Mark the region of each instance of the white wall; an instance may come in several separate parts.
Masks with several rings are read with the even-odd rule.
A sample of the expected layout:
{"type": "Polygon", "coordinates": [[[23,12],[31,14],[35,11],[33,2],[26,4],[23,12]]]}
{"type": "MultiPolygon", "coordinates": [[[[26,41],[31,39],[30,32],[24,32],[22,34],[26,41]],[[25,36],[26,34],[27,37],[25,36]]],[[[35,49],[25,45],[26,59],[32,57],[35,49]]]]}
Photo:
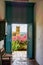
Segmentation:
{"type": "Polygon", "coordinates": [[[4,48],[4,40],[1,40],[0,43],[0,49],[4,48]]]}
{"type": "Polygon", "coordinates": [[[35,8],[36,6],[36,58],[37,62],[41,65],[43,65],[43,0],[41,0],[37,2],[35,8]]]}

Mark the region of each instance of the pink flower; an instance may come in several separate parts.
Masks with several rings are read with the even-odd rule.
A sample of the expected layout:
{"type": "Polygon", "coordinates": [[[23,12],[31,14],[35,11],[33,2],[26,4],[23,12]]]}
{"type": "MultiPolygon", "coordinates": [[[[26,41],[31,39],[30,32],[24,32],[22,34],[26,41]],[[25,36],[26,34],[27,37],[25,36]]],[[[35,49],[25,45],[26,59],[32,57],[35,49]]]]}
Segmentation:
{"type": "Polygon", "coordinates": [[[27,35],[23,35],[25,36],[14,36],[13,35],[12,40],[16,41],[15,40],[23,41],[27,40],[27,35]]]}

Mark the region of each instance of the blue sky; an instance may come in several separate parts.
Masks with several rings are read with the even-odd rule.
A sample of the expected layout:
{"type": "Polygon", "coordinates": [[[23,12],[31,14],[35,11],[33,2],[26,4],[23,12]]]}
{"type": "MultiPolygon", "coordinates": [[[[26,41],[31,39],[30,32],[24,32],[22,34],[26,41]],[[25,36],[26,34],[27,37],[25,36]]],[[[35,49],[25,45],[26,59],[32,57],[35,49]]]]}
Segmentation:
{"type": "Polygon", "coordinates": [[[16,32],[16,26],[20,26],[20,32],[26,32],[27,34],[27,24],[12,24],[12,32],[16,32]]]}

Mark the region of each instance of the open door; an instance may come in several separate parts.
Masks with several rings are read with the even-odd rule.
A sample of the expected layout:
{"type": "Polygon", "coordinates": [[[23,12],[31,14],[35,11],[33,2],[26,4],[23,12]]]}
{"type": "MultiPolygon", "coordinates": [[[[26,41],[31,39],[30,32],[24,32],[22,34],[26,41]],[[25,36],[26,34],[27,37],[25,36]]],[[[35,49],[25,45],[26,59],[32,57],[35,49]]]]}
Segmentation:
{"type": "Polygon", "coordinates": [[[27,33],[28,37],[28,41],[27,50],[27,58],[32,58],[33,56],[33,36],[32,38],[33,34],[33,30],[32,23],[30,24],[28,24],[28,35],[27,33]]]}
{"type": "Polygon", "coordinates": [[[7,24],[7,28],[6,37],[6,53],[11,53],[11,40],[12,42],[11,35],[11,24],[7,24]]]}

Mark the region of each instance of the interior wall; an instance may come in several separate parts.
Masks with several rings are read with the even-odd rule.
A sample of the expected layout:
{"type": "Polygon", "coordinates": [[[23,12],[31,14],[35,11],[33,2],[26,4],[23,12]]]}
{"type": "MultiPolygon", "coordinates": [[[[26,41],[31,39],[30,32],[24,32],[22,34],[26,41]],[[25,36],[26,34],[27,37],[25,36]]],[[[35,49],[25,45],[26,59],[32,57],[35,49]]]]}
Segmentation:
{"type": "MultiPolygon", "coordinates": [[[[29,0],[29,3],[30,1],[32,2],[33,1],[33,2],[36,2],[36,5],[35,5],[35,12],[37,12],[35,13],[36,14],[36,20],[35,21],[36,21],[36,60],[40,65],[43,65],[43,0],[29,0]],[[37,2],[36,1],[37,1],[37,2]]],[[[4,0],[0,0],[0,18],[2,18],[2,19],[5,18],[5,3],[4,3],[4,0]]]]}
{"type": "MultiPolygon", "coordinates": [[[[4,0],[0,0],[0,20],[3,20],[5,17],[5,5],[4,0]]],[[[4,40],[1,40],[0,43],[0,50],[2,48],[4,44],[4,40]]]]}
{"type": "Polygon", "coordinates": [[[43,65],[43,0],[41,0],[37,2],[35,6],[36,10],[36,14],[35,12],[36,16],[36,61],[41,65],[43,65]]]}

